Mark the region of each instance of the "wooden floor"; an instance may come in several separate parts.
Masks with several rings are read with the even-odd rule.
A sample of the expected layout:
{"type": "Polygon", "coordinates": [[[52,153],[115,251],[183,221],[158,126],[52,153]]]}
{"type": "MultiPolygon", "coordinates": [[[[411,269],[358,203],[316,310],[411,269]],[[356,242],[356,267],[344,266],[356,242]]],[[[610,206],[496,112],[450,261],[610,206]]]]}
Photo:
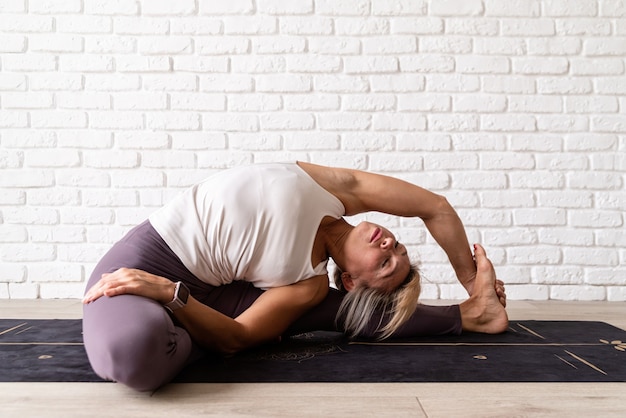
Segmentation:
{"type": "MultiPolygon", "coordinates": [[[[464,383],[330,384],[326,383],[274,384],[171,384],[153,393],[138,393],[116,384],[104,383],[0,383],[0,417],[176,417],[199,416],[240,417],[533,417],[626,417],[626,383],[464,383]]],[[[626,330],[626,303],[580,302],[530,302],[510,301],[508,310],[511,320],[601,320],[626,330]]],[[[0,318],[81,318],[81,304],[76,300],[0,300],[0,318]]]]}

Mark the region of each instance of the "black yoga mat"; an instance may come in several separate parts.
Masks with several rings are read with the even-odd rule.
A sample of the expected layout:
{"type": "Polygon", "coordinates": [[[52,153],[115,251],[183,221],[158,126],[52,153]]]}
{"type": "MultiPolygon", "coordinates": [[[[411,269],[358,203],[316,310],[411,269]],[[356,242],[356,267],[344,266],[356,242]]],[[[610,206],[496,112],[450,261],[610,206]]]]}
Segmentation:
{"type": "MultiPolygon", "coordinates": [[[[603,382],[626,382],[626,331],[601,322],[581,321],[512,321],[508,332],[500,335],[466,334],[459,336],[426,337],[383,342],[367,341],[349,341],[339,333],[313,332],[285,339],[281,343],[270,345],[229,357],[209,355],[184,369],[174,381],[194,383],[227,382],[603,382]]],[[[65,381],[82,382],[101,381],[90,368],[82,343],[80,320],[8,320],[0,320],[0,381],[60,382],[65,381]]]]}

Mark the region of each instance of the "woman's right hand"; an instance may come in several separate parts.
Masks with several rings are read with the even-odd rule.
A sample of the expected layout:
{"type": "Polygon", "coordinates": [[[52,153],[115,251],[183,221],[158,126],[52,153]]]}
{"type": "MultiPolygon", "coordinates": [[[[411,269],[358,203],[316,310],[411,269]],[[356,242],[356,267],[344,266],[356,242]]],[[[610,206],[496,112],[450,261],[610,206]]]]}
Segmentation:
{"type": "Polygon", "coordinates": [[[124,294],[130,294],[147,297],[163,304],[169,303],[173,298],[175,287],[175,283],[166,278],[154,275],[138,269],[121,268],[112,273],[103,274],[101,279],[88,290],[83,299],[83,303],[89,303],[98,299],[103,296],[112,297],[124,294]]]}

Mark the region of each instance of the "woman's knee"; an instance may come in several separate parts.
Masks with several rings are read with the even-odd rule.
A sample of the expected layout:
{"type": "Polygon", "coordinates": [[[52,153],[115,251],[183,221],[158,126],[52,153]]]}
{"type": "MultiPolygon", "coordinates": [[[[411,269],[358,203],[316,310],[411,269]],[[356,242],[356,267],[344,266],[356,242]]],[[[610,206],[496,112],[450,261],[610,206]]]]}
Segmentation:
{"type": "Polygon", "coordinates": [[[121,298],[114,302],[121,302],[124,296],[118,296],[113,298],[102,300],[102,306],[96,307],[99,301],[93,302],[93,312],[87,306],[85,310],[84,329],[85,346],[91,364],[95,372],[105,379],[120,382],[134,389],[142,391],[153,390],[168,382],[184,365],[191,350],[191,338],[182,328],[176,327],[162,307],[151,304],[138,311],[137,306],[120,308],[110,305],[105,313],[104,304],[111,305],[114,299],[121,298]]]}

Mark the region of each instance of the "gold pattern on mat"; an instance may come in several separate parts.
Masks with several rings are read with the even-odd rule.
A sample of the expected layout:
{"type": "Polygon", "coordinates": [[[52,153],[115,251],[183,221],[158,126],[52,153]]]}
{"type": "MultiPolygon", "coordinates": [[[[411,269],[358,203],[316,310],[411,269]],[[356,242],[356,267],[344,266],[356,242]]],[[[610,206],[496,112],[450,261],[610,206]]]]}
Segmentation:
{"type": "Polygon", "coordinates": [[[41,360],[53,358],[53,356],[49,355],[41,355],[37,358],[41,360]]]}
{"type": "Polygon", "coordinates": [[[542,339],[545,339],[545,337],[544,337],[538,333],[527,327],[519,323],[516,325],[529,333],[542,339]]]}
{"type": "Polygon", "coordinates": [[[26,322],[8,329],[3,331],[0,331],[0,335],[2,335],[10,332],[20,328],[28,324],[26,322]]]}
{"type": "Polygon", "coordinates": [[[604,371],[590,362],[579,356],[567,350],[564,350],[565,352],[574,358],[578,360],[584,364],[601,373],[608,376],[608,374],[604,371]]]}
{"type": "Polygon", "coordinates": [[[614,340],[610,342],[606,340],[602,339],[598,340],[604,344],[611,345],[614,347],[613,348],[619,351],[626,352],[626,343],[623,342],[619,340],[614,340]]]}

